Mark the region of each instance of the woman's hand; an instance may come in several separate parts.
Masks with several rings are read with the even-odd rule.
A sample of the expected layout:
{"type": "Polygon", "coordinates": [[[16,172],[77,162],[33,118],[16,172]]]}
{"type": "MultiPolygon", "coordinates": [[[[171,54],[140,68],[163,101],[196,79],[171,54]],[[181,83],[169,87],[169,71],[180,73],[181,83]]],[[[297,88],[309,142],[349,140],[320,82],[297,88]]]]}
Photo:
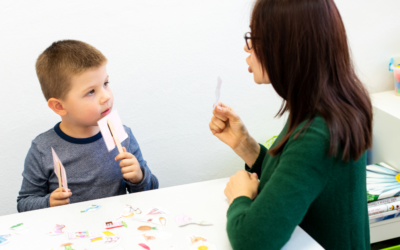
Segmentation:
{"type": "Polygon", "coordinates": [[[211,132],[218,138],[229,146],[234,150],[238,148],[239,145],[249,137],[249,134],[245,126],[238,115],[232,108],[228,106],[223,103],[219,102],[217,108],[214,108],[213,112],[213,116],[209,125],[211,132]]]}
{"type": "Polygon", "coordinates": [[[260,151],[260,147],[258,143],[251,137],[242,121],[235,111],[230,107],[221,102],[219,102],[217,107],[213,111],[213,116],[209,124],[209,128],[214,135],[229,146],[245,161],[248,166],[252,166],[256,160],[258,156],[260,151]]]}
{"type": "Polygon", "coordinates": [[[257,195],[258,191],[258,187],[259,183],[257,174],[253,173],[251,174],[244,170],[240,170],[234,175],[230,177],[230,181],[228,182],[224,192],[228,199],[230,204],[237,198],[243,196],[249,197],[249,198],[253,200],[257,195]]]}

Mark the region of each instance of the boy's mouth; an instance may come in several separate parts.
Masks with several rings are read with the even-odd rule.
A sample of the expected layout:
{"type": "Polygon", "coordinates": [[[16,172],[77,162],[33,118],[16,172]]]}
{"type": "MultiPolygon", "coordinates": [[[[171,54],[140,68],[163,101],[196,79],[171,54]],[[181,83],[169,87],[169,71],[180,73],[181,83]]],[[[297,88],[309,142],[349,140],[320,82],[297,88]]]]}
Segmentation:
{"type": "Polygon", "coordinates": [[[111,112],[111,108],[109,108],[107,109],[101,113],[102,117],[104,114],[104,116],[109,114],[111,112]]]}

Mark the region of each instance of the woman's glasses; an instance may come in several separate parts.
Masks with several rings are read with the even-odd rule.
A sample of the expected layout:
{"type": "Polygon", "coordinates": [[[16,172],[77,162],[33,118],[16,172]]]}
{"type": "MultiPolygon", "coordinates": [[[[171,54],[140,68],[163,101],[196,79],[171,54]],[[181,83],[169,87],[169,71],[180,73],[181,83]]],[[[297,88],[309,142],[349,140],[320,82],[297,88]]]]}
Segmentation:
{"type": "Polygon", "coordinates": [[[252,45],[251,40],[253,39],[251,35],[251,32],[246,32],[244,35],[244,40],[245,38],[246,45],[249,51],[250,50],[252,49],[252,45]]]}

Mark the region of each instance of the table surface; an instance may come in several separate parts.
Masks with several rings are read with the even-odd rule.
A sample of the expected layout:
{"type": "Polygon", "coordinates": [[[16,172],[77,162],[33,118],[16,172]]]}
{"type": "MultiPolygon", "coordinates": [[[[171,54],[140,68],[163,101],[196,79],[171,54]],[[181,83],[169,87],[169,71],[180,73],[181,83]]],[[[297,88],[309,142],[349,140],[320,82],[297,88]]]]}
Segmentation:
{"type": "Polygon", "coordinates": [[[131,218],[124,220],[128,226],[127,228],[119,228],[108,230],[121,236],[121,243],[113,248],[106,247],[103,241],[92,242],[88,239],[79,239],[69,240],[66,233],[55,236],[48,236],[44,233],[52,231],[57,223],[65,225],[64,232],[72,232],[88,230],[99,233],[105,231],[105,222],[116,220],[121,214],[126,204],[139,208],[144,212],[154,206],[167,210],[170,214],[165,216],[167,220],[167,226],[159,226],[161,230],[173,234],[169,240],[158,239],[149,245],[152,249],[168,250],[170,246],[174,246],[176,250],[183,249],[190,249],[191,245],[188,236],[192,234],[203,236],[208,242],[214,244],[218,250],[232,250],[226,232],[226,212],[229,206],[228,201],[223,192],[229,178],[202,182],[124,195],[78,203],[58,207],[42,209],[29,212],[0,216],[0,234],[8,233],[10,227],[19,223],[30,226],[25,234],[12,234],[10,243],[0,246],[0,250],[17,249],[59,249],[60,245],[69,242],[73,243],[73,249],[77,250],[82,249],[143,249],[137,244],[144,242],[142,234],[137,228],[143,225],[153,225],[136,221],[131,218]],[[173,219],[180,214],[185,214],[194,219],[210,221],[212,226],[189,225],[179,228],[173,219]],[[101,205],[100,210],[86,213],[79,213],[91,205],[101,205]]]}
{"type": "MultiPolygon", "coordinates": [[[[224,194],[224,189],[229,178],[221,179],[165,188],[78,203],[17,214],[8,215],[0,217],[0,235],[10,232],[9,227],[22,223],[30,228],[23,234],[12,234],[10,243],[0,246],[0,250],[13,249],[49,249],[58,250],[62,244],[72,242],[74,250],[105,249],[123,250],[133,249],[144,250],[137,244],[144,243],[153,250],[164,250],[199,249],[198,247],[194,248],[189,239],[190,235],[200,236],[207,239],[208,250],[232,250],[227,236],[226,229],[227,220],[226,215],[229,203],[224,194]],[[164,216],[167,220],[166,226],[159,226],[134,220],[138,215],[122,220],[129,226],[105,230],[105,223],[120,218],[124,208],[127,204],[140,209],[144,215],[152,206],[167,210],[169,214],[164,216]],[[111,248],[105,244],[105,240],[91,242],[89,238],[68,240],[67,232],[78,232],[80,231],[92,231],[95,235],[107,230],[117,234],[121,239],[120,244],[111,248]],[[142,234],[150,232],[138,231],[138,227],[145,225],[158,227],[158,231],[169,232],[173,236],[168,239],[157,239],[149,243],[145,242],[142,234]],[[214,224],[210,226],[190,225],[179,227],[173,219],[179,214],[184,214],[195,220],[204,220],[214,224]],[[64,234],[51,236],[45,234],[54,230],[56,224],[65,225],[64,234]],[[79,212],[92,205],[99,205],[101,209],[91,212],[83,213],[79,212]]],[[[297,249],[317,250],[324,249],[299,227],[296,227],[289,241],[282,249],[286,250],[297,249]]]]}

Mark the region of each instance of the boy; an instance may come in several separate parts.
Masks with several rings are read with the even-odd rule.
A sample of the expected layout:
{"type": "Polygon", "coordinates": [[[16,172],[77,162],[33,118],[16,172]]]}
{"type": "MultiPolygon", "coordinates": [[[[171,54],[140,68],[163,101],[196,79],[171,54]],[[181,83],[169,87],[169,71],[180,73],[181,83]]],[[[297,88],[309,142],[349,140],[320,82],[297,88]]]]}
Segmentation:
{"type": "Polygon", "coordinates": [[[35,138],[27,155],[24,169],[22,186],[17,199],[19,212],[55,206],[124,194],[128,191],[134,192],[158,188],[158,180],[151,172],[142,156],[139,146],[130,129],[124,126],[129,137],[122,144],[124,152],[119,155],[116,149],[109,153],[103,140],[97,121],[110,113],[113,107],[113,95],[109,86],[108,77],[106,67],[107,60],[103,54],[95,48],[83,42],[71,40],[56,41],[40,55],[36,64],[36,70],[42,90],[50,108],[57,114],[61,116],[61,122],[51,129],[35,138]],[[60,190],[54,170],[51,147],[55,150],[65,168],[70,190],[60,190]]]}

